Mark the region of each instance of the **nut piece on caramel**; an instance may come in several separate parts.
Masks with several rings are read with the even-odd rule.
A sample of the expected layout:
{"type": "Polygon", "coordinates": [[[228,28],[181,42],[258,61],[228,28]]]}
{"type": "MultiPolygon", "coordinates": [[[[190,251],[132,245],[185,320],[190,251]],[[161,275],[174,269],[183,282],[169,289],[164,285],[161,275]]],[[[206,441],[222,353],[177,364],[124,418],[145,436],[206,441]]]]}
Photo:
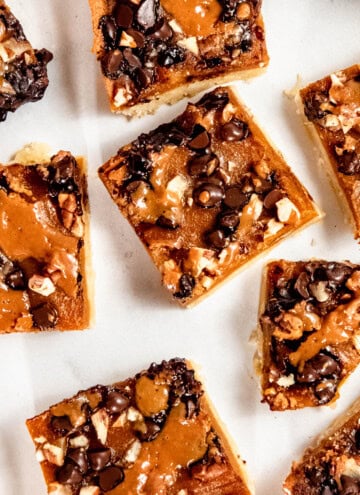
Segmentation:
{"type": "MultiPolygon", "coordinates": [[[[152,113],[163,103],[174,103],[183,97],[196,94],[201,84],[202,89],[221,83],[224,77],[226,81],[250,77],[263,71],[268,63],[268,59],[261,10],[261,1],[219,0],[138,0],[105,2],[101,0],[90,0],[94,35],[94,51],[100,64],[112,111],[132,116],[140,116],[146,113],[152,113]]],[[[229,135],[236,139],[244,132],[233,123],[228,123],[229,135]]],[[[200,143],[195,136],[194,147],[200,143]]]]}
{"type": "Polygon", "coordinates": [[[343,416],[337,419],[305,452],[301,460],[293,463],[291,470],[283,485],[284,491],[287,495],[305,494],[309,493],[322,494],[357,495],[360,491],[359,470],[360,432],[360,403],[358,399],[343,416]]]}
{"type": "Polygon", "coordinates": [[[272,410],[294,409],[331,403],[338,398],[340,386],[360,362],[360,350],[358,345],[360,317],[360,267],[347,262],[340,263],[317,260],[306,262],[293,262],[281,260],[269,263],[264,274],[264,298],[261,302],[261,311],[259,325],[259,354],[261,358],[261,380],[263,398],[269,405],[272,410]]]}
{"type": "Polygon", "coordinates": [[[242,461],[230,448],[228,439],[222,429],[190,365],[183,359],[176,358],[159,364],[154,363],[146,370],[141,372],[134,377],[107,387],[99,385],[76,395],[52,407],[47,411],[27,421],[27,426],[36,448],[36,457],[42,467],[48,493],[60,495],[101,495],[108,492],[124,495],[137,492],[139,480],[142,479],[142,492],[150,494],[165,493],[183,494],[200,493],[206,488],[206,493],[250,495],[242,461]]]}
{"type": "Polygon", "coordinates": [[[7,222],[0,222],[0,333],[54,330],[80,330],[89,327],[90,311],[90,304],[87,287],[87,214],[88,210],[86,181],[83,160],[74,158],[69,152],[61,151],[52,158],[41,156],[35,145],[31,145],[17,155],[19,159],[30,161],[31,165],[16,163],[6,166],[0,164],[0,217],[7,218],[7,222]],[[42,163],[37,164],[32,157],[37,159],[42,163]]]}
{"type": "Polygon", "coordinates": [[[200,300],[238,270],[286,236],[309,223],[319,219],[321,215],[307,192],[291,171],[279,153],[272,148],[246,108],[240,102],[231,88],[219,88],[203,96],[197,103],[190,103],[184,112],[170,123],[164,124],[148,134],[143,134],[132,143],[120,149],[118,153],[99,169],[99,175],[120,210],[134,228],[161,274],[163,284],[180,304],[188,306],[200,300]]]}

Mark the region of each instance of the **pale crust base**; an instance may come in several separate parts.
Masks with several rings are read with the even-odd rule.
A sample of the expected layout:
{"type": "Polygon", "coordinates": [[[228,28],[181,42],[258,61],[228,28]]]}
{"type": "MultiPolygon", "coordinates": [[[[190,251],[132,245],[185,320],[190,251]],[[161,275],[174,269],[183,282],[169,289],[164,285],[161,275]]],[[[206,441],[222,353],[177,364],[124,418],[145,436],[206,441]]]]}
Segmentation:
{"type": "Polygon", "coordinates": [[[211,420],[211,424],[214,425],[216,431],[221,433],[221,444],[235,472],[240,476],[248,490],[241,493],[237,493],[237,495],[254,495],[254,488],[253,483],[250,479],[245,467],[245,463],[237,452],[237,447],[231,437],[224,423],[220,418],[209,398],[209,395],[206,391],[199,367],[192,361],[186,359],[186,363],[189,368],[194,370],[196,379],[200,381],[205,394],[202,398],[202,408],[209,416],[211,420]]]}
{"type": "MultiPolygon", "coordinates": [[[[78,328],[75,330],[84,330],[92,327],[95,319],[94,288],[94,275],[92,267],[91,256],[90,231],[90,210],[88,196],[87,173],[87,162],[84,156],[75,157],[80,168],[82,181],[82,188],[84,193],[83,198],[83,204],[84,234],[83,238],[84,242],[83,259],[81,262],[81,270],[84,274],[83,278],[84,288],[84,305],[88,315],[87,322],[89,323],[82,328],[78,328]]],[[[19,163],[23,165],[46,164],[50,162],[51,155],[50,148],[45,143],[30,143],[15,153],[14,158],[10,163],[19,163]]]]}
{"type": "Polygon", "coordinates": [[[304,106],[299,92],[298,91],[294,99],[297,109],[310,136],[317,148],[319,155],[318,164],[321,169],[325,169],[325,171],[330,180],[331,185],[338,198],[341,207],[347,224],[348,222],[352,227],[355,239],[360,239],[360,230],[356,223],[351,207],[351,202],[340,185],[337,176],[337,172],[322,142],[314,124],[307,119],[304,110],[304,106]]]}

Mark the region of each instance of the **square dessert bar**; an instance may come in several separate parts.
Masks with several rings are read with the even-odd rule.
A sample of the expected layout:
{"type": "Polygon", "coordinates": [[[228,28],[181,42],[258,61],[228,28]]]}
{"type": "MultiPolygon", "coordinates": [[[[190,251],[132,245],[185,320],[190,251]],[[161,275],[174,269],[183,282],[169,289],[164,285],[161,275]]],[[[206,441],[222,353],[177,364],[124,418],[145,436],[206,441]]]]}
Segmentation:
{"type": "Polygon", "coordinates": [[[158,365],[153,363],[149,369],[138,374],[133,378],[108,386],[99,385],[79,393],[73,397],[58,404],[36,417],[27,421],[28,428],[36,447],[36,456],[41,465],[49,493],[53,495],[125,495],[140,493],[151,495],[208,495],[250,495],[243,463],[234,453],[222,428],[189,364],[183,360],[176,358],[158,365]]]}
{"type": "Polygon", "coordinates": [[[259,332],[259,369],[262,379],[262,387],[263,401],[268,403],[272,410],[298,409],[308,406],[317,406],[330,403],[337,399],[340,386],[360,362],[360,266],[345,262],[331,262],[320,260],[293,262],[281,260],[272,262],[267,266],[264,275],[260,309],[259,332]]]}
{"type": "Polygon", "coordinates": [[[46,49],[38,50],[34,50],[26,38],[21,25],[11,12],[3,0],[0,0],[0,121],[5,120],[8,112],[13,112],[21,105],[27,102],[32,102],[40,100],[43,96],[49,82],[47,74],[47,64],[52,58],[52,54],[46,49]]]}
{"type": "Polygon", "coordinates": [[[301,106],[304,114],[306,123],[321,150],[325,165],[351,222],[353,226],[355,239],[360,239],[360,63],[344,70],[334,73],[323,79],[309,85],[300,91],[301,106]]]}
{"type": "Polygon", "coordinates": [[[306,450],[302,459],[298,462],[293,463],[291,471],[284,483],[283,487],[285,495],[358,495],[360,491],[360,400],[357,400],[350,409],[333,423],[327,431],[323,433],[314,445],[306,450]]]}
{"type": "Polygon", "coordinates": [[[186,96],[190,96],[214,85],[241,78],[248,78],[261,72],[268,63],[261,12],[261,0],[89,0],[92,12],[94,37],[94,50],[100,63],[112,111],[132,116],[152,112],[163,103],[172,103],[186,96]]]}
{"type": "Polygon", "coordinates": [[[298,229],[318,219],[321,215],[306,190],[296,178],[282,157],[269,143],[248,112],[230,88],[219,88],[200,99],[196,104],[190,103],[184,113],[174,120],[147,134],[143,134],[134,142],[120,149],[116,155],[100,168],[99,175],[118,207],[134,228],[162,275],[163,284],[182,305],[189,305],[197,301],[252,259],[298,229]]]}
{"type": "Polygon", "coordinates": [[[16,163],[5,166],[0,164],[0,333],[51,330],[80,330],[88,327],[90,314],[86,272],[87,256],[87,211],[88,207],[87,190],[84,165],[81,159],[75,159],[69,152],[62,151],[40,164],[26,165],[16,163]]]}

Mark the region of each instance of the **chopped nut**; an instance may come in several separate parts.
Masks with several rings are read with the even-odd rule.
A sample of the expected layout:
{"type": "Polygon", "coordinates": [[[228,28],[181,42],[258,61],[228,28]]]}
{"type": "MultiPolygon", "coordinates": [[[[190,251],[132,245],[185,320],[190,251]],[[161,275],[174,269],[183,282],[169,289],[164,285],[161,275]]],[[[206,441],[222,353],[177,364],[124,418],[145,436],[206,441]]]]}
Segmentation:
{"type": "Polygon", "coordinates": [[[72,225],[73,225],[74,219],[74,214],[66,210],[62,210],[61,213],[62,222],[64,227],[68,230],[70,230],[72,225]]]}
{"type": "Polygon", "coordinates": [[[243,20],[248,19],[251,15],[251,9],[250,5],[246,2],[242,2],[237,9],[236,14],[236,15],[239,20],[243,20]]]}
{"type": "Polygon", "coordinates": [[[282,229],[284,228],[284,224],[280,222],[278,222],[274,219],[273,218],[269,220],[267,224],[267,228],[265,232],[264,233],[264,238],[266,238],[274,235],[282,229]]]}
{"type": "Polygon", "coordinates": [[[85,487],[82,487],[80,490],[79,495],[100,495],[100,491],[99,487],[93,486],[89,486],[85,487]]]}
{"type": "Polygon", "coordinates": [[[291,374],[287,376],[282,376],[278,379],[276,383],[280,386],[283,387],[289,387],[295,384],[295,379],[293,374],[291,374]]]}
{"type": "Polygon", "coordinates": [[[175,262],[175,261],[170,259],[170,260],[164,262],[162,268],[162,279],[163,283],[168,289],[173,291],[176,290],[179,281],[181,277],[182,273],[179,267],[175,262]]]}
{"type": "Polygon", "coordinates": [[[66,442],[65,438],[62,438],[57,441],[57,445],[51,444],[48,442],[43,445],[42,449],[44,456],[50,463],[58,466],[62,466],[64,462],[65,452],[66,446],[66,442]]]}
{"type": "Polygon", "coordinates": [[[333,114],[327,114],[324,118],[322,122],[322,125],[327,128],[331,128],[333,130],[339,129],[340,127],[340,125],[339,120],[337,116],[333,114]]]}
{"type": "Polygon", "coordinates": [[[184,270],[191,273],[194,277],[198,277],[201,273],[210,263],[214,255],[213,251],[206,249],[198,248],[194,247],[190,249],[187,258],[183,261],[184,270]]]}
{"type": "Polygon", "coordinates": [[[235,106],[231,103],[228,103],[224,108],[223,110],[222,117],[223,122],[226,123],[230,121],[235,114],[236,110],[235,106]]]}
{"type": "Polygon", "coordinates": [[[296,340],[302,337],[304,329],[304,325],[302,319],[294,315],[289,312],[282,314],[278,321],[281,327],[276,327],[273,333],[274,336],[280,340],[296,340]]]}
{"type": "Polygon", "coordinates": [[[182,175],[178,175],[168,182],[166,189],[168,198],[167,199],[176,204],[179,204],[184,196],[186,190],[188,186],[187,180],[182,175]]]}
{"type": "Polygon", "coordinates": [[[87,448],[89,445],[89,439],[84,435],[80,435],[69,439],[69,443],[70,447],[74,448],[78,448],[82,447],[87,448]]]}
{"type": "Polygon", "coordinates": [[[56,482],[53,482],[48,485],[48,494],[51,495],[72,495],[72,491],[70,487],[56,482]]]}
{"type": "Polygon", "coordinates": [[[49,277],[45,277],[40,275],[35,274],[29,279],[28,284],[29,289],[37,293],[46,297],[47,297],[54,293],[56,289],[52,281],[49,277]]]}
{"type": "Polygon", "coordinates": [[[264,160],[262,160],[260,161],[254,165],[254,170],[259,177],[263,179],[269,178],[268,177],[271,171],[269,166],[267,162],[264,160]]]}
{"type": "Polygon", "coordinates": [[[40,463],[44,461],[45,461],[45,457],[43,452],[41,448],[37,449],[35,454],[36,460],[40,463]]]}
{"type": "Polygon", "coordinates": [[[189,37],[178,41],[177,44],[183,48],[191,52],[197,56],[199,53],[199,48],[198,46],[196,37],[189,37]]]}
{"type": "Polygon", "coordinates": [[[76,216],[75,220],[72,225],[71,228],[71,232],[74,236],[79,238],[83,237],[84,233],[84,223],[82,219],[82,217],[76,216]]]}
{"type": "Polygon", "coordinates": [[[179,24],[177,23],[175,19],[171,19],[173,20],[169,21],[169,24],[172,30],[177,33],[181,33],[183,32],[179,24]]]}
{"type": "Polygon", "coordinates": [[[276,203],[277,211],[277,215],[280,222],[291,224],[295,223],[300,217],[299,211],[292,201],[285,197],[281,199],[276,203]]]}
{"type": "Polygon", "coordinates": [[[312,294],[319,302],[324,302],[328,300],[330,295],[328,291],[327,290],[327,282],[323,281],[318,281],[318,282],[310,284],[309,287],[312,294]]]}
{"type": "Polygon", "coordinates": [[[117,89],[116,94],[114,98],[114,105],[118,108],[124,105],[129,101],[131,100],[132,96],[132,94],[125,88],[121,87],[117,89]]]}
{"type": "Polygon", "coordinates": [[[58,200],[60,208],[64,209],[72,213],[74,213],[75,212],[77,208],[77,204],[75,195],[73,194],[60,193],[58,196],[58,200]]]}
{"type": "Polygon", "coordinates": [[[99,441],[104,445],[105,445],[107,437],[109,426],[109,417],[105,409],[99,409],[96,413],[91,416],[91,420],[96,431],[99,441]]]}
{"type": "Polygon", "coordinates": [[[141,442],[137,439],[131,444],[131,446],[130,447],[125,454],[124,458],[123,459],[127,464],[131,464],[135,463],[140,453],[142,446],[141,442]]]}
{"type": "Polygon", "coordinates": [[[135,39],[124,31],[123,31],[121,35],[120,43],[119,44],[124,47],[136,48],[137,46],[135,39]]]}

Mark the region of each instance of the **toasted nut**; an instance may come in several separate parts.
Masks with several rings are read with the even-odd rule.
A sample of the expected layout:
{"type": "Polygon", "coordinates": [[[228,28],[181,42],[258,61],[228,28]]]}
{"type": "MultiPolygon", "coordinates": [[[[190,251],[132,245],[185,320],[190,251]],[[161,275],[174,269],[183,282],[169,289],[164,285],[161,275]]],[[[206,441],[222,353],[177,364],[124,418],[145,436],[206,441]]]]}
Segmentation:
{"type": "Polygon", "coordinates": [[[277,215],[280,222],[291,224],[295,223],[300,217],[299,211],[292,201],[285,197],[281,199],[276,203],[277,211],[277,215]]]}
{"type": "Polygon", "coordinates": [[[105,445],[107,437],[109,426],[109,417],[105,409],[99,409],[96,413],[91,416],[91,420],[96,431],[99,441],[104,445],[105,445]]]}
{"type": "Polygon", "coordinates": [[[58,200],[60,208],[64,209],[72,213],[74,213],[75,212],[77,208],[77,204],[75,195],[73,194],[60,193],[58,196],[58,200]]]}
{"type": "Polygon", "coordinates": [[[281,376],[276,382],[279,386],[287,388],[295,384],[295,379],[293,374],[291,374],[287,376],[281,376]]]}
{"type": "Polygon", "coordinates": [[[49,277],[45,277],[40,275],[35,274],[29,279],[28,284],[29,289],[37,293],[46,297],[47,297],[54,293],[56,289],[52,281],[49,277]]]}
{"type": "Polygon", "coordinates": [[[228,103],[224,108],[222,114],[222,121],[225,123],[229,122],[235,114],[236,110],[235,106],[231,103],[228,103]]]}
{"type": "Polygon", "coordinates": [[[320,302],[324,302],[328,300],[330,296],[329,292],[327,290],[327,283],[324,281],[319,281],[309,285],[310,290],[312,294],[316,299],[316,300],[320,302]]]}
{"type": "Polygon", "coordinates": [[[43,445],[42,449],[45,459],[52,464],[54,464],[57,466],[62,466],[64,462],[65,452],[66,446],[66,442],[65,438],[62,438],[57,441],[58,445],[51,444],[48,442],[43,445]]]}
{"type": "Polygon", "coordinates": [[[280,340],[296,340],[302,337],[304,329],[304,325],[302,319],[290,313],[284,313],[279,320],[280,327],[276,327],[273,333],[274,336],[280,340]]]}
{"type": "Polygon", "coordinates": [[[134,38],[128,34],[124,31],[123,30],[120,41],[120,46],[134,48],[138,47],[137,46],[137,45],[134,38]]]}
{"type": "Polygon", "coordinates": [[[123,459],[127,464],[131,464],[135,463],[140,453],[142,446],[141,442],[137,439],[131,444],[131,445],[129,449],[127,450],[123,459]]]}
{"type": "Polygon", "coordinates": [[[239,20],[244,20],[249,18],[251,14],[251,9],[250,5],[246,2],[242,3],[241,3],[237,9],[236,14],[236,15],[239,20]]]}
{"type": "Polygon", "coordinates": [[[80,490],[79,495],[100,495],[100,491],[99,487],[93,486],[89,486],[85,487],[82,487],[80,490]]]}
{"type": "Polygon", "coordinates": [[[120,88],[122,87],[118,88],[114,97],[114,106],[118,108],[126,104],[126,103],[132,99],[132,94],[125,88],[120,88]]]}
{"type": "Polygon", "coordinates": [[[191,52],[197,56],[199,53],[199,48],[198,46],[196,37],[189,37],[178,41],[177,44],[183,48],[191,52]]]}
{"type": "Polygon", "coordinates": [[[41,448],[37,449],[35,454],[36,460],[40,463],[44,461],[45,461],[45,457],[43,452],[41,448]]]}
{"type": "Polygon", "coordinates": [[[284,224],[280,222],[278,222],[274,219],[273,218],[269,220],[267,224],[267,228],[265,232],[264,233],[264,238],[266,238],[274,235],[281,230],[284,226],[284,224]]]}
{"type": "Polygon", "coordinates": [[[173,31],[177,33],[181,33],[183,32],[180,26],[175,20],[176,19],[171,19],[173,20],[169,21],[169,25],[173,31]]]}
{"type": "Polygon", "coordinates": [[[72,491],[70,487],[56,482],[53,482],[48,485],[48,494],[51,495],[72,495],[72,491]]]}
{"type": "Polygon", "coordinates": [[[66,210],[62,210],[61,213],[62,221],[63,225],[66,229],[70,230],[72,225],[73,225],[74,219],[74,214],[66,210]]]}
{"type": "Polygon", "coordinates": [[[183,262],[184,270],[191,273],[194,277],[198,277],[201,273],[210,263],[214,256],[214,252],[210,250],[206,249],[198,248],[194,247],[190,249],[187,258],[183,262]]]}
{"type": "Polygon", "coordinates": [[[69,443],[70,447],[74,448],[78,448],[82,447],[87,448],[89,445],[89,439],[84,435],[80,435],[69,439],[69,443]]]}
{"type": "Polygon", "coordinates": [[[186,190],[188,186],[188,183],[184,177],[180,175],[176,175],[173,179],[169,181],[166,187],[167,196],[167,200],[175,204],[179,204],[184,196],[186,190]]]}
{"type": "Polygon", "coordinates": [[[71,232],[74,236],[79,238],[83,237],[84,233],[84,224],[82,218],[82,217],[77,216],[74,221],[71,227],[71,232]]]}

